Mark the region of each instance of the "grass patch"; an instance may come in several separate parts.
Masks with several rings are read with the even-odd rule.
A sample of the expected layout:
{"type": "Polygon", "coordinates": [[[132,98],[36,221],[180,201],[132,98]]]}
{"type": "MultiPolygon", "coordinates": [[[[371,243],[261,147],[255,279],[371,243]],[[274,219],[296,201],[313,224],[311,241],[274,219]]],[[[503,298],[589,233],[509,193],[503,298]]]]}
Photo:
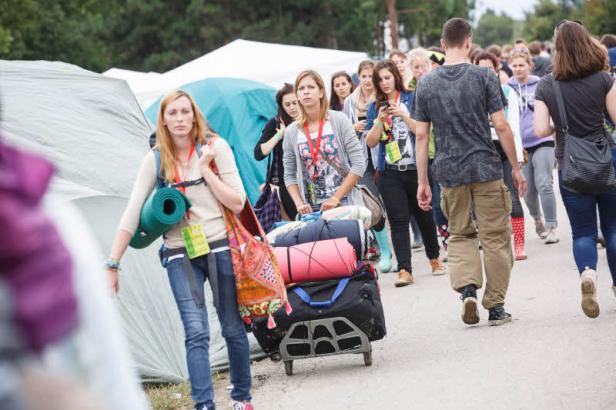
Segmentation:
{"type": "MultiPolygon", "coordinates": [[[[157,384],[146,384],[144,387],[148,400],[153,410],[194,410],[194,403],[191,397],[190,383],[187,381],[180,384],[167,384],[163,383],[157,384]]],[[[228,381],[228,375],[226,372],[214,373],[212,374],[215,393],[215,401],[217,406],[222,405],[228,395],[226,388],[228,381]]]]}
{"type": "Polygon", "coordinates": [[[195,408],[191,397],[190,386],[190,382],[185,382],[180,384],[148,384],[144,386],[147,397],[153,410],[189,410],[195,408]]]}

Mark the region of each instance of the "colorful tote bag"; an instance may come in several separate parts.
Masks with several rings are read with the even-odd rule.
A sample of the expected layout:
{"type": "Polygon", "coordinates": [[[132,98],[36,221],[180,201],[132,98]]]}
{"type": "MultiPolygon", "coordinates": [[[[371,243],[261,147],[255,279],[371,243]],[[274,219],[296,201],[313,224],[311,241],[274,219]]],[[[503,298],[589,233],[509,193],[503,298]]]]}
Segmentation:
{"type": "MultiPolygon", "coordinates": [[[[245,323],[252,323],[252,318],[263,317],[268,317],[268,327],[272,328],[276,326],[272,315],[284,306],[288,315],[292,309],[288,302],[286,290],[279,266],[272,249],[250,203],[246,201],[244,207],[240,213],[236,214],[222,204],[220,206],[227,230],[236,286],[237,301],[240,315],[245,323]]],[[[214,161],[211,161],[211,168],[218,175],[218,170],[214,161]]],[[[213,138],[208,141],[209,146],[213,143],[213,138]]]]}

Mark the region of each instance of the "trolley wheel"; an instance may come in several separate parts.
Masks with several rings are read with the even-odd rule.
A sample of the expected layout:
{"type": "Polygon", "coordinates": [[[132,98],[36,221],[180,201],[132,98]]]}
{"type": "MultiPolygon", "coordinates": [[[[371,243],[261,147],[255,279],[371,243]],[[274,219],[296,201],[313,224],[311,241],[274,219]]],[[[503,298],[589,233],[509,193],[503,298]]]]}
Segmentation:
{"type": "Polygon", "coordinates": [[[369,352],[364,352],[363,354],[364,362],[365,366],[371,366],[372,364],[372,355],[371,351],[369,352]]]}
{"type": "Polygon", "coordinates": [[[286,361],[284,362],[285,372],[287,376],[292,376],[293,374],[293,362],[291,359],[290,361],[286,361]]]}
{"type": "Polygon", "coordinates": [[[278,352],[277,352],[270,355],[270,359],[274,362],[278,362],[282,360],[282,357],[280,353],[278,352]]]}

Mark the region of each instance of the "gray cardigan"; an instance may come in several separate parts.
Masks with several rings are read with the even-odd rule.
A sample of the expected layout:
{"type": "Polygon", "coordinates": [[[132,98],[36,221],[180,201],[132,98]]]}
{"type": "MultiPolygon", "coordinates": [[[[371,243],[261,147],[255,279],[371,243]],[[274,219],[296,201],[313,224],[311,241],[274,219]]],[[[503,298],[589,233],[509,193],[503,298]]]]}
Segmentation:
{"type": "MultiPolygon", "coordinates": [[[[366,162],[361,145],[350,121],[343,113],[337,111],[329,110],[328,117],[334,133],[334,137],[339,148],[338,152],[339,158],[342,168],[348,170],[357,176],[362,177],[366,168],[366,162]]],[[[298,139],[298,134],[304,131],[297,122],[293,122],[286,129],[283,141],[283,154],[284,176],[285,183],[287,187],[291,185],[298,185],[301,197],[305,203],[306,201],[304,194],[304,181],[303,164],[299,154],[298,139]]],[[[350,205],[364,205],[360,192],[354,187],[347,196],[350,205]]]]}

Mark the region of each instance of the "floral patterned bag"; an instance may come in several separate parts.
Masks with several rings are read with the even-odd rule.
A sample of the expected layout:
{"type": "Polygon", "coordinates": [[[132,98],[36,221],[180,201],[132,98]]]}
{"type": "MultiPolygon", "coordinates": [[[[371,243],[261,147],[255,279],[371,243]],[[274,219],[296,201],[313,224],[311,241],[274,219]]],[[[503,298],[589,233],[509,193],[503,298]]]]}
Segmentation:
{"type": "MultiPolygon", "coordinates": [[[[237,301],[240,315],[244,322],[250,324],[253,318],[262,317],[268,317],[268,329],[276,326],[272,315],[284,306],[288,315],[291,313],[291,307],[288,302],[286,290],[279,266],[272,249],[250,203],[246,201],[243,209],[239,214],[235,214],[221,203],[220,206],[227,230],[236,286],[237,301]]],[[[210,164],[213,171],[218,175],[218,170],[214,161],[210,164]]],[[[213,138],[208,141],[209,146],[213,143],[213,138]]]]}

